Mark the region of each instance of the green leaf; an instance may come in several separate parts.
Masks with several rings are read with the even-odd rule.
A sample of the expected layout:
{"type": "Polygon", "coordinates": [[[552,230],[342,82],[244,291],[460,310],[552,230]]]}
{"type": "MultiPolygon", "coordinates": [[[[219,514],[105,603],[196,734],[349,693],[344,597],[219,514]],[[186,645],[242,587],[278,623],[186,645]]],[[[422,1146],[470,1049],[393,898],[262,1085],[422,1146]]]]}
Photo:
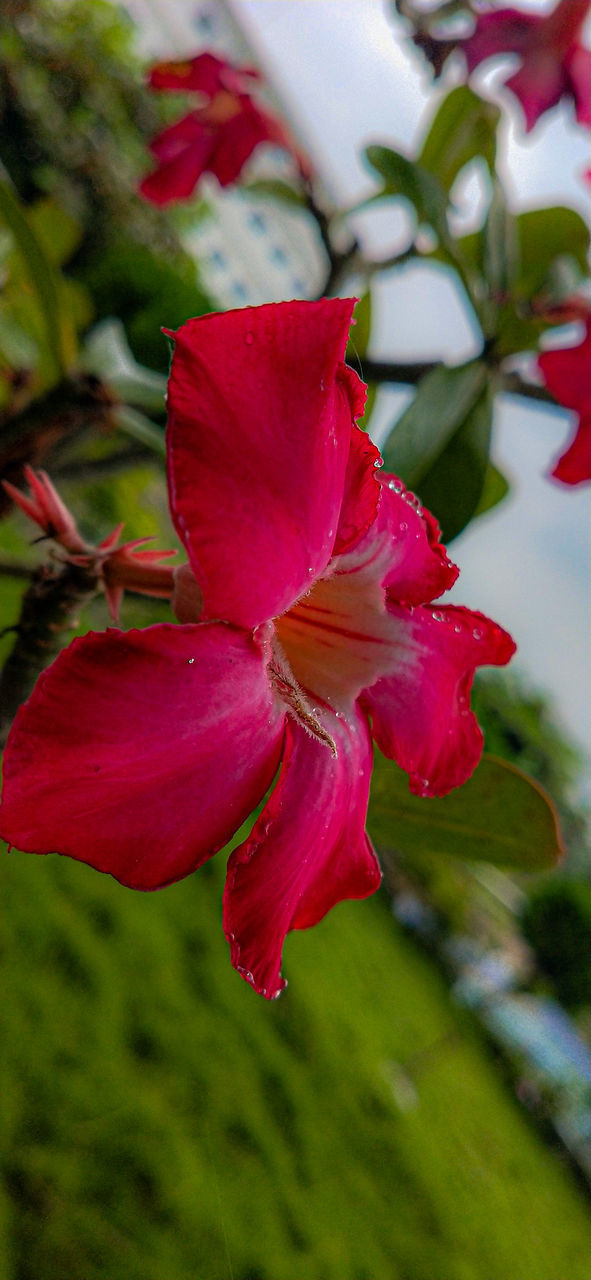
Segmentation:
{"type": "Polygon", "coordinates": [[[424,141],[422,149],[417,158],[419,164],[437,178],[448,193],[457,176],[464,166],[476,157],[481,156],[485,161],[490,172],[494,172],[496,152],[496,131],[501,111],[491,103],[480,98],[466,85],[453,89],[441,104],[424,141]]]}
{"type": "Polygon", "coordinates": [[[397,475],[418,494],[440,523],[444,540],[449,541],[463,529],[475,513],[481,497],[488,463],[492,417],[493,389],[488,368],[478,359],[456,368],[438,366],[422,379],[412,402],[393,429],[383,450],[385,469],[397,475]]]}
{"type": "Polygon", "coordinates": [[[49,260],[56,266],[60,266],[70,258],[80,243],[83,232],[81,225],[75,218],[52,199],[48,197],[39,200],[27,210],[27,219],[49,260]]]}
{"type": "Polygon", "coordinates": [[[141,413],[127,405],[118,405],[113,408],[111,415],[114,424],[127,435],[150,448],[153,452],[162,458],[166,458],[165,436],[163,430],[141,413]]]}
{"type": "Polygon", "coordinates": [[[279,179],[262,179],[251,182],[242,189],[249,195],[273,198],[283,203],[302,207],[306,205],[306,200],[302,191],[279,179]]]}
{"type": "Polygon", "coordinates": [[[383,146],[373,145],[366,149],[365,155],[369,163],[383,179],[383,190],[373,200],[388,196],[400,196],[408,200],[415,210],[419,223],[428,223],[441,238],[448,238],[446,215],[448,204],[447,193],[438,179],[414,161],[410,160],[399,152],[383,146]]]}
{"type": "Polygon", "coordinates": [[[348,345],[351,357],[356,357],[360,358],[366,355],[371,332],[372,306],[371,291],[368,289],[356,304],[354,311],[354,322],[348,345]]]}
{"type": "Polygon", "coordinates": [[[419,383],[414,398],[393,429],[383,451],[385,467],[399,476],[412,488],[417,488],[460,425],[471,411],[485,388],[488,376],[486,366],[479,359],[454,368],[441,365],[427,373],[419,383]]]}
{"type": "Polygon", "coordinates": [[[556,812],[547,794],[518,768],[492,756],[485,756],[471,778],[461,787],[441,798],[420,798],[409,793],[407,776],[397,766],[376,752],[367,822],[369,833],[377,845],[408,854],[442,854],[468,861],[483,861],[517,870],[538,871],[554,866],[564,854],[556,812]]]}
{"type": "Polygon", "coordinates": [[[449,543],[466,527],[479,508],[489,463],[493,402],[493,389],[489,384],[462,422],[428,473],[424,476],[420,486],[420,496],[424,504],[437,518],[444,542],[449,543]]]}
{"type": "Polygon", "coordinates": [[[160,413],[164,411],[167,379],[162,375],[137,363],[128,343],[124,326],[120,320],[108,317],[94,327],[86,339],[81,357],[81,365],[86,371],[94,374],[110,385],[121,400],[151,412],[160,413]]]}
{"type": "Polygon", "coordinates": [[[494,180],[491,200],[484,226],[483,257],[483,266],[485,278],[492,298],[500,298],[508,292],[518,270],[519,258],[515,221],[508,209],[504,191],[500,181],[494,180]]]}
{"type": "Polygon", "coordinates": [[[489,462],[485,473],[484,482],[479,502],[474,512],[474,516],[476,517],[490,510],[499,503],[508,495],[510,488],[509,483],[506,478],[493,464],[489,462]]]}
{"type": "Polygon", "coordinates": [[[60,296],[59,279],[37,236],[31,227],[24,210],[14,193],[10,181],[0,175],[0,217],[11,231],[25,271],[36,296],[44,323],[45,341],[54,379],[59,380],[67,371],[68,361],[66,354],[68,343],[60,296]]]}
{"type": "Polygon", "coordinates": [[[519,267],[515,282],[515,294],[528,300],[544,287],[550,274],[553,263],[567,252],[585,273],[590,239],[589,230],[581,216],[575,211],[566,207],[554,207],[527,211],[517,217],[516,222],[519,247],[519,267]]]}
{"type": "Polygon", "coordinates": [[[363,430],[368,430],[370,421],[375,405],[378,387],[376,383],[369,383],[367,386],[367,394],[364,413],[362,417],[358,420],[358,424],[363,430]]]}

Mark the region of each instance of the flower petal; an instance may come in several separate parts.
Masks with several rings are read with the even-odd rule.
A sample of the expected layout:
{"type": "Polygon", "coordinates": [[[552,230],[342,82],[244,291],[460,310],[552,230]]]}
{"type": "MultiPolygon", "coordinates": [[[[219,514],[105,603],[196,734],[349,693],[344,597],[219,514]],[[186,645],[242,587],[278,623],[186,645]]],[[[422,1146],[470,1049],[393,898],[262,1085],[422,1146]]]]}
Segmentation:
{"type": "Polygon", "coordinates": [[[107,872],[134,889],[154,889],[184,877],[225,844],[269,787],[278,766],[283,732],[284,709],[272,692],[266,673],[268,637],[251,637],[219,623],[184,627],[163,624],[141,631],[92,633],[74,641],[42,675],[29,702],[19,711],[5,750],[2,837],[24,851],[42,853],[59,851],[107,872]]]}
{"type": "Polygon", "coordinates": [[[581,416],[578,426],[567,448],[558,460],[551,473],[553,477],[565,484],[572,485],[591,481],[591,414],[581,416]]]}
{"type": "Polygon", "coordinates": [[[151,150],[160,163],[156,170],[146,176],[139,185],[140,193],[153,203],[163,206],[171,202],[188,198],[192,193],[200,177],[208,169],[216,138],[215,130],[200,120],[197,113],[191,113],[157,135],[151,143],[151,150]]]}
{"type": "Polygon", "coordinates": [[[575,346],[548,350],[539,355],[537,363],[549,391],[559,403],[568,408],[591,415],[591,321],[588,318],[584,340],[575,346]]]}
{"type": "Polygon", "coordinates": [[[510,53],[525,54],[543,25],[543,19],[540,15],[526,14],[521,11],[508,8],[493,12],[485,12],[478,16],[475,29],[471,36],[459,42],[459,46],[465,54],[469,73],[473,71],[480,63],[496,55],[510,53]]]}
{"type": "Polygon", "coordinates": [[[353,302],[337,299],[317,302],[289,302],[210,315],[191,320],[178,331],[169,387],[168,465],[173,518],[203,592],[205,618],[222,618],[250,628],[285,611],[313,582],[330,560],[340,513],[351,436],[352,408],[348,390],[336,375],[347,338],[353,302]]]}
{"type": "Polygon", "coordinates": [[[278,125],[266,113],[262,111],[248,98],[243,96],[240,100],[240,111],[217,128],[215,145],[207,168],[213,173],[222,187],[229,185],[237,180],[244,166],[257,146],[264,142],[272,142],[278,145],[287,146],[287,137],[283,135],[278,125]]]}
{"type": "MultiPolygon", "coordinates": [[[[352,428],[343,499],[333,554],[338,555],[353,546],[375,521],[380,497],[380,489],[376,470],[382,463],[380,452],[365,432],[354,424],[352,428]]],[[[342,376],[346,378],[352,394],[353,417],[362,416],[365,399],[365,387],[351,368],[343,365],[342,376]],[[360,389],[363,394],[359,396],[360,389]]]]}
{"type": "Polygon", "coordinates": [[[260,994],[273,999],[286,984],[280,975],[281,952],[288,930],[313,926],[340,900],[366,897],[377,889],[381,880],[378,864],[364,829],[372,764],[371,744],[365,719],[357,712],[349,722],[321,712],[322,724],[337,743],[338,758],[289,719],[281,775],[248,840],[230,856],[224,901],[224,928],[231,947],[232,963],[260,994]]]}
{"type": "Polygon", "coordinates": [[[575,104],[576,120],[583,125],[591,128],[591,51],[576,43],[570,51],[568,56],[565,60],[565,65],[570,81],[575,104]]]}
{"type": "Polygon", "coordinates": [[[519,70],[505,81],[505,87],[514,93],[520,104],[525,118],[526,132],[530,132],[543,114],[559,103],[561,97],[569,92],[569,84],[561,63],[557,55],[544,56],[541,54],[527,59],[519,70]]]}
{"type": "Polygon", "coordinates": [[[430,600],[451,586],[458,572],[438,540],[439,530],[433,518],[396,478],[385,476],[377,486],[380,501],[377,518],[353,549],[333,558],[326,575],[318,580],[307,595],[276,622],[278,637],[297,680],[307,691],[345,714],[362,690],[372,685],[382,676],[395,670],[399,657],[399,635],[387,609],[388,596],[408,606],[430,600]]]}
{"type": "Polygon", "coordinates": [[[362,704],[371,715],[373,735],[380,749],[410,774],[410,791],[423,796],[444,794],[466,781],[478,763],[482,749],[482,734],[469,707],[469,695],[475,668],[484,664],[505,665],[516,649],[511,637],[484,615],[461,607],[445,606],[433,610],[422,607],[410,610],[391,602],[388,609],[393,628],[392,647],[398,649],[396,665],[391,675],[384,677],[362,695],[362,704]]]}
{"type": "Polygon", "coordinates": [[[210,98],[222,89],[237,92],[243,91],[249,82],[255,82],[260,79],[258,71],[250,67],[237,67],[207,50],[191,59],[161,62],[151,68],[148,81],[151,88],[155,90],[178,90],[184,92],[199,92],[210,98]]]}

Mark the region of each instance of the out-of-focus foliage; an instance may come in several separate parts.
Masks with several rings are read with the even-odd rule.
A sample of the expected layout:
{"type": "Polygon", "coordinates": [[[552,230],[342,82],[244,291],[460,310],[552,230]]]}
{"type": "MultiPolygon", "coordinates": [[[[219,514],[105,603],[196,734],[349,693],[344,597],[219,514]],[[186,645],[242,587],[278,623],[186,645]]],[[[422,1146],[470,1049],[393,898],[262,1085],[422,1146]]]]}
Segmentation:
{"type": "Polygon", "coordinates": [[[533,949],[542,970],[551,980],[558,998],[567,1008],[576,1010],[582,1006],[591,1004],[591,951],[589,944],[591,933],[591,887],[587,880],[562,877],[543,881],[532,890],[522,911],[520,921],[523,934],[533,949]]]}
{"type": "Polygon", "coordinates": [[[584,873],[588,859],[588,814],[575,797],[583,765],[582,756],[561,729],[545,696],[541,692],[531,689],[516,673],[504,671],[502,679],[492,672],[476,676],[472,697],[472,705],[484,732],[486,750],[517,765],[533,778],[550,793],[559,813],[566,844],[568,865],[584,873]]]}
{"type": "Polygon", "coordinates": [[[548,1276],[587,1280],[590,1237],[586,1205],[554,1153],[547,1150],[515,1103],[468,1019],[453,1005],[442,978],[394,924],[382,898],[342,905],[316,929],[292,935],[287,947],[288,997],[270,1006],[257,999],[230,969],[218,920],[223,859],[217,859],[189,880],[156,894],[131,894],[105,876],[63,858],[3,857],[4,946],[2,960],[3,1178],[0,1274],[6,1280],[186,1280],[190,1277],[248,1280],[434,1280],[548,1280],[548,1276]]]}
{"type": "Polygon", "coordinates": [[[83,432],[87,445],[94,426],[111,433],[116,426],[147,448],[162,454],[162,435],[143,414],[164,422],[164,395],[156,396],[153,377],[136,367],[124,388],[121,381],[121,353],[103,342],[100,368],[94,368],[89,352],[96,353],[97,341],[84,339],[92,323],[113,315],[122,321],[138,364],[167,372],[169,349],[160,327],[176,328],[188,318],[214,308],[199,282],[197,264],[184,250],[170,219],[148,206],[136,194],[137,179],[146,163],[146,140],[165,111],[143,85],[143,69],[132,51],[132,28],[121,12],[103,0],[61,2],[13,0],[0,12],[0,158],[0,257],[3,275],[0,318],[0,471],[18,484],[23,463],[48,465],[56,472],[71,461],[69,451],[83,432]],[[60,395],[71,409],[61,414],[47,395],[60,395]]]}
{"type": "Polygon", "coordinates": [[[501,112],[464,85],[450,91],[438,108],[414,159],[384,145],[371,145],[365,154],[382,187],[363,204],[396,198],[409,205],[416,219],[400,261],[417,258],[448,270],[482,335],[481,357],[458,369],[439,365],[420,379],[413,399],[392,430],[384,449],[386,466],[417,491],[425,505],[437,516],[447,542],[457,535],[474,516],[500,502],[508,490],[507,481],[492,468],[489,458],[492,439],[494,398],[502,388],[505,358],[536,349],[541,335],[556,322],[552,309],[576,292],[586,277],[590,233],[582,217],[570,208],[535,209],[514,215],[508,204],[496,167],[496,134],[501,112]],[[469,165],[479,164],[489,193],[480,228],[468,235],[454,236],[451,216],[456,180],[469,165]]]}
{"type": "Polygon", "coordinates": [[[146,206],[130,200],[144,161],[144,141],[156,125],[156,108],[141,84],[142,69],[132,50],[132,28],[121,12],[103,0],[78,0],[65,4],[47,0],[31,3],[22,0],[4,6],[0,24],[0,92],[1,130],[0,156],[22,197],[28,202],[40,192],[49,192],[85,224],[92,221],[94,236],[110,238],[112,223],[133,228],[143,238],[160,225],[146,206]]]}

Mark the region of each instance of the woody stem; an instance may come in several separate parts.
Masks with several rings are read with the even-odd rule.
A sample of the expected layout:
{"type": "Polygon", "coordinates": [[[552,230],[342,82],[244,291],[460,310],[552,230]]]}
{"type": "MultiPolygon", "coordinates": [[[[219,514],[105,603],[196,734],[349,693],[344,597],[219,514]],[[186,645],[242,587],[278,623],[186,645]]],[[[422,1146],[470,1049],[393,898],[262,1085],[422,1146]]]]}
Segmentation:
{"type": "Polygon", "coordinates": [[[4,745],[10,726],[18,708],[30,694],[38,676],[57,654],[76,625],[76,617],[79,611],[98,591],[99,579],[96,570],[68,563],[58,566],[43,565],[33,573],[30,585],[23,596],[19,620],[15,625],[16,639],[0,676],[0,746],[4,745]]]}

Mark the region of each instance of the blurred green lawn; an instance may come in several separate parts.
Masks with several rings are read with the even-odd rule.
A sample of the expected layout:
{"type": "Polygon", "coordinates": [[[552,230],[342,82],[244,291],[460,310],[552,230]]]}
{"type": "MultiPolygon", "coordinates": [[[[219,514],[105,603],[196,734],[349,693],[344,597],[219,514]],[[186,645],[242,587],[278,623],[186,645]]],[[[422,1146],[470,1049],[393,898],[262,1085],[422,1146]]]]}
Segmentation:
{"type": "Polygon", "coordinates": [[[231,970],[219,920],[223,857],[184,882],[153,895],[137,894],[69,859],[10,854],[1,856],[3,919],[2,972],[2,1176],[0,1277],[8,1280],[589,1280],[591,1232],[584,1197],[555,1153],[547,1149],[513,1099],[467,1015],[453,1006],[440,974],[398,929],[383,897],[340,907],[312,932],[290,936],[285,952],[289,989],[276,1004],[263,1002],[231,970]]]}

